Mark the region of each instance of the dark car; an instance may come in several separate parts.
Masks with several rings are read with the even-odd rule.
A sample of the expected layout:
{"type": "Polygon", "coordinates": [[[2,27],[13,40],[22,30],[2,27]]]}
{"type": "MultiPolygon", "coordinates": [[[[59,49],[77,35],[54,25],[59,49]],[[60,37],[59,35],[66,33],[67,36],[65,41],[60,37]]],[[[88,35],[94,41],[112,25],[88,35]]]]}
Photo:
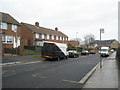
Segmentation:
{"type": "Polygon", "coordinates": [[[90,50],[89,53],[92,54],[96,54],[96,51],[94,50],[90,50]]]}
{"type": "Polygon", "coordinates": [[[81,53],[81,55],[89,55],[89,54],[88,50],[83,50],[81,53]]]}
{"type": "Polygon", "coordinates": [[[79,57],[79,53],[78,55],[77,51],[73,50],[69,50],[71,51],[68,51],[68,56],[71,57],[76,58],[74,57],[79,57]]]}

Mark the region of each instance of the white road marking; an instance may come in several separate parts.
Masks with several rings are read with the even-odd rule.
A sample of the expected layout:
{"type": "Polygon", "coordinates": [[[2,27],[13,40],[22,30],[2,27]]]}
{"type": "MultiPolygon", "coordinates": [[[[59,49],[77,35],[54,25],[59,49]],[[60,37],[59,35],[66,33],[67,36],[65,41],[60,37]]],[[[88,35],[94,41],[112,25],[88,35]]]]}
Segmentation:
{"type": "Polygon", "coordinates": [[[4,77],[6,77],[11,76],[17,74],[15,73],[11,73],[6,75],[1,75],[4,77]]]}
{"type": "Polygon", "coordinates": [[[38,74],[34,74],[31,76],[35,77],[44,78],[44,79],[48,77],[46,77],[41,75],[37,73],[38,74]]]}
{"type": "Polygon", "coordinates": [[[19,64],[21,62],[9,62],[11,63],[6,63],[0,64],[0,66],[8,65],[15,64],[19,64]]]}
{"type": "Polygon", "coordinates": [[[66,80],[61,80],[65,82],[76,83],[80,83],[78,81],[66,80]]]}
{"type": "Polygon", "coordinates": [[[35,61],[33,62],[21,62],[17,64],[5,65],[2,66],[6,67],[10,66],[23,65],[30,64],[42,62],[44,61],[35,61]]]}

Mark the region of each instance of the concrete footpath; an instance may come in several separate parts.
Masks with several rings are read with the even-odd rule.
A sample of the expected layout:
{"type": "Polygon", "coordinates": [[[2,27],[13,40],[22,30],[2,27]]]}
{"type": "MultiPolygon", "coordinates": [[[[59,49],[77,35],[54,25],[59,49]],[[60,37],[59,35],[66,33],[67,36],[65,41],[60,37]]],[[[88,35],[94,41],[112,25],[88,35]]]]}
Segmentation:
{"type": "Polygon", "coordinates": [[[115,59],[116,53],[115,51],[114,53],[113,53],[107,58],[102,62],[102,68],[101,68],[98,66],[96,70],[89,79],[86,83],[83,88],[118,88],[118,69],[117,64],[115,59]]]}

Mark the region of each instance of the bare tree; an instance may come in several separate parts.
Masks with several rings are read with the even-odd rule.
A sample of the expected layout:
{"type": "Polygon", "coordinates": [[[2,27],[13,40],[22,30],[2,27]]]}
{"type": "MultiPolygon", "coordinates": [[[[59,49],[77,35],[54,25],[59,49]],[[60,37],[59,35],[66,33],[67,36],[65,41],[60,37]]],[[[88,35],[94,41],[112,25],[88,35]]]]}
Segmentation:
{"type": "Polygon", "coordinates": [[[96,37],[92,34],[88,34],[84,36],[84,45],[88,48],[89,45],[91,47],[94,46],[95,38],[96,37]]]}
{"type": "Polygon", "coordinates": [[[79,45],[83,45],[83,40],[80,38],[72,38],[71,40],[77,41],[79,44],[79,45]]]}

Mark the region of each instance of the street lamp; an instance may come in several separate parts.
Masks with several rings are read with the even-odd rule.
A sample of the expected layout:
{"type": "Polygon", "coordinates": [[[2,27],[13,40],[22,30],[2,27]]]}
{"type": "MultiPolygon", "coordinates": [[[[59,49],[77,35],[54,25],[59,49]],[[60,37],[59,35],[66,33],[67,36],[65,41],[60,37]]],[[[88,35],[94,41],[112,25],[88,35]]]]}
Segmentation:
{"type": "Polygon", "coordinates": [[[17,50],[17,45],[18,39],[17,28],[16,30],[16,34],[15,38],[16,46],[16,56],[17,54],[18,51],[17,50]]]}
{"type": "Polygon", "coordinates": [[[78,43],[77,36],[78,32],[76,32],[76,52],[77,50],[77,41],[78,43]]]}
{"type": "Polygon", "coordinates": [[[104,33],[104,28],[101,28],[100,31],[100,45],[99,43],[100,49],[100,68],[102,68],[102,64],[101,55],[101,34],[104,33]]]}

